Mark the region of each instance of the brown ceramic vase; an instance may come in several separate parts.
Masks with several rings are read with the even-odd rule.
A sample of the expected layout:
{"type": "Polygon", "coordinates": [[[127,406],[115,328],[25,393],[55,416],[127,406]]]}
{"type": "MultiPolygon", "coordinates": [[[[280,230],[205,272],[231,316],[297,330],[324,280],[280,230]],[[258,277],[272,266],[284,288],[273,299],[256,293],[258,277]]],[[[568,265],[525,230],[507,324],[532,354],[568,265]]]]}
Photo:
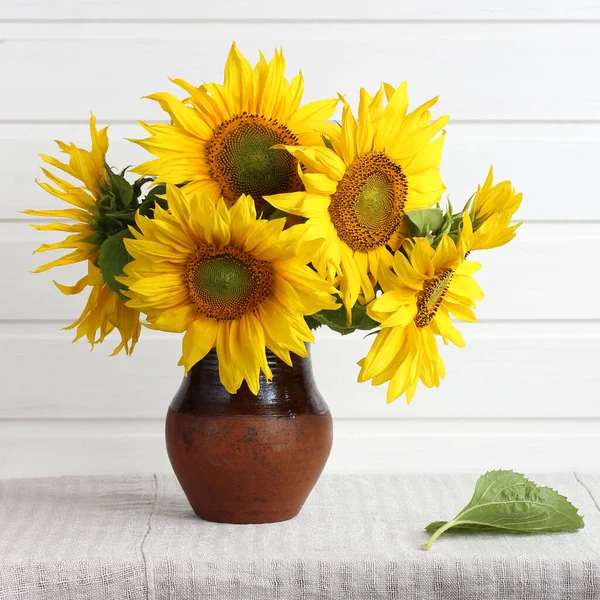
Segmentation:
{"type": "Polygon", "coordinates": [[[237,393],[229,394],[219,382],[217,357],[214,349],[190,370],[169,407],[166,422],[166,442],[168,454],[175,473],[195,513],[205,520],[230,523],[267,523],[287,520],[297,515],[321,474],[329,455],[332,443],[332,420],[328,407],[315,386],[310,358],[294,358],[292,368],[267,351],[267,358],[273,374],[273,381],[267,381],[261,373],[259,395],[254,396],[244,382],[237,393]]]}

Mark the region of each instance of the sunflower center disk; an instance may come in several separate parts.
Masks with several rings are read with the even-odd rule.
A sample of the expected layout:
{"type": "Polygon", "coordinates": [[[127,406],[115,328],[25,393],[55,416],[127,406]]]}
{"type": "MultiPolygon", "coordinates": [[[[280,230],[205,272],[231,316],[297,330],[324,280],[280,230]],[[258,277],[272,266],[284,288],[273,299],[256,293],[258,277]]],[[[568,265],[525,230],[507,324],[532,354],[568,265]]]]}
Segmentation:
{"type": "Polygon", "coordinates": [[[383,153],[372,152],[358,158],[347,170],[339,184],[336,192],[332,197],[329,211],[331,219],[340,238],[352,249],[356,251],[367,252],[386,244],[401,225],[403,216],[407,190],[407,180],[400,166],[394,163],[383,153]]]}
{"type": "Polygon", "coordinates": [[[276,150],[271,147],[276,144],[297,145],[299,139],[286,127],[278,123],[276,119],[267,119],[261,116],[242,114],[222,123],[215,131],[212,139],[207,143],[206,150],[210,176],[221,184],[223,197],[230,203],[234,203],[242,194],[251,195],[260,209],[266,204],[262,197],[268,195],[302,190],[302,183],[297,171],[297,161],[284,150],[276,150]]]}
{"type": "Polygon", "coordinates": [[[199,312],[205,317],[220,320],[234,320],[253,310],[271,294],[273,274],[269,263],[259,260],[248,254],[235,248],[230,247],[221,249],[201,248],[187,265],[186,276],[189,292],[199,312]]]}
{"type": "Polygon", "coordinates": [[[422,328],[428,326],[431,321],[437,312],[447,292],[451,280],[454,273],[453,269],[444,269],[440,274],[424,283],[423,290],[418,294],[417,301],[417,314],[414,320],[416,326],[422,328]]]}

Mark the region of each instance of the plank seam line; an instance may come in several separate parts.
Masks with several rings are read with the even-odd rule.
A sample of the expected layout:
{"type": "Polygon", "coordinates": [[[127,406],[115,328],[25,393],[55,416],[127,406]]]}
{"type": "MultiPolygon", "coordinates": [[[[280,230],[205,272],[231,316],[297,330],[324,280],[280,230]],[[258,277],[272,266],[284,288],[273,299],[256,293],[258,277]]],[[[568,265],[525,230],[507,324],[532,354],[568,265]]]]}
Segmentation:
{"type": "MultiPolygon", "coordinates": [[[[529,323],[538,324],[590,324],[596,324],[600,323],[600,318],[562,318],[543,318],[539,319],[533,318],[478,318],[476,322],[471,323],[456,321],[467,327],[471,331],[473,327],[477,327],[476,323],[483,324],[525,324],[529,323]]],[[[44,318],[40,319],[30,318],[0,318],[0,325],[20,325],[27,324],[38,325],[43,324],[54,325],[69,324],[71,319],[51,318],[44,318]]],[[[155,339],[162,338],[159,334],[151,333],[148,339],[155,338],[155,339]]],[[[365,339],[361,337],[351,337],[350,340],[357,339],[365,339]]],[[[330,339],[342,339],[337,337],[333,337],[330,339]]],[[[170,339],[176,339],[172,336],[170,339]]]]}
{"type": "Polygon", "coordinates": [[[472,19],[464,18],[460,19],[428,18],[381,18],[367,19],[359,16],[345,19],[335,18],[323,18],[319,19],[284,17],[280,18],[174,18],[169,19],[159,18],[100,18],[96,19],[80,18],[0,18],[0,24],[18,24],[22,25],[37,24],[60,24],[64,25],[97,24],[166,24],[247,24],[251,25],[272,24],[322,24],[326,25],[337,24],[348,24],[366,26],[371,24],[378,25],[444,24],[469,25],[494,24],[505,25],[530,25],[534,24],[546,26],[567,25],[575,24],[586,25],[596,25],[600,23],[600,18],[554,18],[550,19],[522,18],[506,18],[496,19],[484,18],[472,19]]]}
{"type": "Polygon", "coordinates": [[[151,525],[152,519],[158,500],[158,481],[157,474],[153,472],[154,488],[154,496],[147,524],[147,528],[140,543],[140,551],[144,564],[144,568],[146,579],[146,596],[148,600],[151,598],[155,598],[155,592],[153,572],[148,568],[148,559],[145,550],[145,543],[151,531],[151,525]]]}
{"type": "MultiPolygon", "coordinates": [[[[594,126],[600,124],[600,118],[588,119],[541,119],[519,118],[494,118],[474,119],[455,117],[451,119],[450,124],[465,125],[490,125],[492,126],[513,125],[587,125],[594,126]]],[[[49,125],[76,125],[89,126],[89,120],[85,119],[0,119],[0,126],[38,125],[42,126],[49,125]]],[[[128,125],[137,126],[139,119],[115,119],[97,118],[98,125],[128,125]]],[[[151,122],[157,124],[166,124],[169,122],[158,119],[156,120],[150,119],[151,122]]]]}
{"type": "Polygon", "coordinates": [[[578,483],[587,491],[595,506],[598,511],[599,513],[600,511],[600,505],[599,505],[591,491],[585,483],[581,480],[576,472],[573,472],[573,474],[578,483]]]}

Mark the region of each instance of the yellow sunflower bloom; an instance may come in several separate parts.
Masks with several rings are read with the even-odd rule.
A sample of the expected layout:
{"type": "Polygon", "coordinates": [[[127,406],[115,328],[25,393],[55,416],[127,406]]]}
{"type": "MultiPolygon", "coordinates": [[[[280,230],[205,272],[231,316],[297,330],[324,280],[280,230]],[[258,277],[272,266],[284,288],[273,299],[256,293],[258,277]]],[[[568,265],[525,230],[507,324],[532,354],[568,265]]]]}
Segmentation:
{"type": "Polygon", "coordinates": [[[100,223],[99,204],[106,189],[110,185],[106,171],[105,159],[108,148],[107,128],[97,130],[95,116],[90,117],[91,151],[57,141],[60,150],[69,156],[69,163],[64,163],[51,156],[41,155],[42,159],[49,165],[66,173],[84,185],[76,186],[58,177],[46,168],[42,168],[43,173],[53,184],[38,181],[39,185],[50,194],[70,204],[73,208],[53,210],[25,210],[25,214],[38,217],[50,217],[61,220],[53,223],[31,225],[37,230],[66,232],[70,234],[61,242],[41,245],[35,252],[63,249],[72,249],[71,253],[39,267],[34,273],[42,272],[54,267],[87,261],[88,274],[71,287],[54,282],[58,289],[66,295],[78,294],[88,287],[92,287],[88,301],[81,316],[66,329],[77,328],[75,341],[85,336],[91,345],[102,342],[108,334],[116,328],[121,336],[121,342],[114,350],[113,355],[124,349],[128,355],[132,352],[140,334],[139,311],[126,307],[123,299],[109,289],[103,280],[97,265],[100,247],[99,227],[100,223]],[[65,219],[75,223],[66,223],[65,219]]]}
{"type": "Polygon", "coordinates": [[[257,220],[254,202],[250,196],[241,196],[230,209],[222,198],[215,202],[203,194],[189,195],[172,185],[167,185],[168,211],[156,206],[153,220],[139,215],[135,219],[140,232],[134,232],[135,239],[124,241],[133,260],[125,268],[126,276],[118,279],[129,287],[129,306],[145,313],[152,328],[173,332],[185,332],[180,363],[188,371],[216,346],[221,382],[230,393],[235,393],[244,379],[254,394],[258,394],[260,369],[269,380],[272,376],[266,359],[265,347],[291,366],[290,351],[307,357],[306,343],[313,341],[313,336],[303,317],[325,309],[336,309],[332,286],[306,265],[320,240],[304,240],[305,227],[301,225],[284,230],[285,219],[257,220]]]}
{"type": "Polygon", "coordinates": [[[310,235],[326,239],[312,261],[321,275],[338,282],[349,320],[352,308],[361,294],[367,302],[374,298],[374,285],[380,270],[391,266],[392,252],[398,248],[402,240],[403,217],[406,211],[428,208],[438,202],[444,189],[439,171],[444,135],[436,136],[447,123],[448,117],[442,117],[432,122],[429,109],[438,99],[433,99],[407,114],[408,100],[406,83],[396,89],[386,84],[374,98],[361,89],[358,119],[354,117],[349,107],[344,105],[341,127],[326,127],[332,147],[284,146],[299,161],[305,170],[298,172],[306,190],[266,197],[268,201],[278,209],[307,218],[310,235]],[[388,104],[383,108],[384,91],[388,104]]]}
{"type": "Polygon", "coordinates": [[[473,199],[472,210],[474,231],[472,249],[489,249],[504,245],[514,238],[517,230],[522,223],[510,225],[513,216],[521,204],[522,198],[522,193],[516,194],[511,181],[503,181],[493,186],[493,170],[491,167],[483,186],[479,186],[473,199]]]}
{"type": "Polygon", "coordinates": [[[222,196],[230,206],[242,195],[252,195],[259,211],[265,206],[263,196],[303,189],[295,159],[287,153],[272,149],[273,145],[314,145],[323,143],[315,129],[333,114],[339,100],[331,99],[312,102],[300,107],[303,90],[303,78],[300,73],[289,82],[285,77],[285,60],[282,52],[277,51],[269,63],[262,54],[254,69],[233,43],[225,68],[223,85],[211,83],[197,87],[180,79],[172,80],[188,93],[190,97],[182,101],[167,92],[150,95],[170,116],[171,124],[141,124],[151,137],[141,140],[133,140],[158,158],[139,165],[135,170],[138,174],[157,176],[157,183],[185,184],[187,193],[205,193],[215,200],[222,196]]]}
{"type": "Polygon", "coordinates": [[[464,260],[464,248],[445,235],[434,251],[426,239],[420,237],[413,242],[405,242],[402,250],[395,253],[391,270],[382,272],[380,280],[384,293],[369,305],[368,312],[370,317],[382,325],[367,356],[359,362],[361,369],[359,376],[361,382],[371,379],[374,386],[389,382],[386,401],[391,402],[406,392],[407,402],[412,400],[419,380],[427,387],[438,387],[445,374],[445,369],[437,348],[435,336],[440,336],[445,343],[451,342],[462,348],[465,344],[463,337],[450,321],[450,315],[462,321],[475,321],[475,301],[483,299],[483,293],[471,275],[480,268],[480,264],[464,260]]]}

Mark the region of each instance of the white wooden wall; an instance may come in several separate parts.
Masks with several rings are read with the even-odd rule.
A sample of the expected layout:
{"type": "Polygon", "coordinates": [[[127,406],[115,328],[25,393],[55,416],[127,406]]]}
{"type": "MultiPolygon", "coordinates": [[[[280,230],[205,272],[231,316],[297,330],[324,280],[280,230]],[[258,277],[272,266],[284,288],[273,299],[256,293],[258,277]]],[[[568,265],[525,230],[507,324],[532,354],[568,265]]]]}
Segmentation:
{"type": "Polygon", "coordinates": [[[511,178],[525,198],[520,217],[526,221],[516,241],[508,247],[477,256],[485,264],[479,279],[486,293],[477,324],[462,327],[469,347],[445,351],[448,375],[440,390],[421,390],[410,407],[402,401],[386,406],[384,389],[354,383],[358,361],[371,341],[321,334],[314,348],[315,374],[335,417],[336,438],[328,470],[368,472],[514,469],[533,470],[600,469],[600,195],[598,185],[600,150],[600,0],[472,0],[403,2],[346,0],[283,2],[279,0],[190,1],[184,0],[0,0],[0,477],[168,470],[162,435],[163,416],[182,375],[178,367],[179,339],[162,334],[146,334],[133,357],[107,358],[112,346],[99,347],[91,354],[85,344],[70,345],[70,334],[59,329],[80,313],[82,299],[62,297],[51,285],[52,277],[71,284],[79,269],[34,276],[27,273],[41,260],[30,253],[42,239],[18,210],[53,206],[53,200],[33,184],[40,162],[36,154],[53,151],[53,138],[86,143],[89,110],[112,126],[110,160],[117,165],[135,164],[144,155],[121,138],[140,134],[135,120],[164,117],[143,95],[172,88],[168,76],[199,82],[221,79],[224,60],[232,39],[250,56],[283,45],[291,74],[302,68],[306,79],[306,101],[343,92],[353,101],[361,85],[373,89],[383,80],[397,83],[407,78],[414,105],[439,93],[441,110],[451,114],[442,173],[456,205],[472,193],[493,162],[498,178],[511,178]]]}

